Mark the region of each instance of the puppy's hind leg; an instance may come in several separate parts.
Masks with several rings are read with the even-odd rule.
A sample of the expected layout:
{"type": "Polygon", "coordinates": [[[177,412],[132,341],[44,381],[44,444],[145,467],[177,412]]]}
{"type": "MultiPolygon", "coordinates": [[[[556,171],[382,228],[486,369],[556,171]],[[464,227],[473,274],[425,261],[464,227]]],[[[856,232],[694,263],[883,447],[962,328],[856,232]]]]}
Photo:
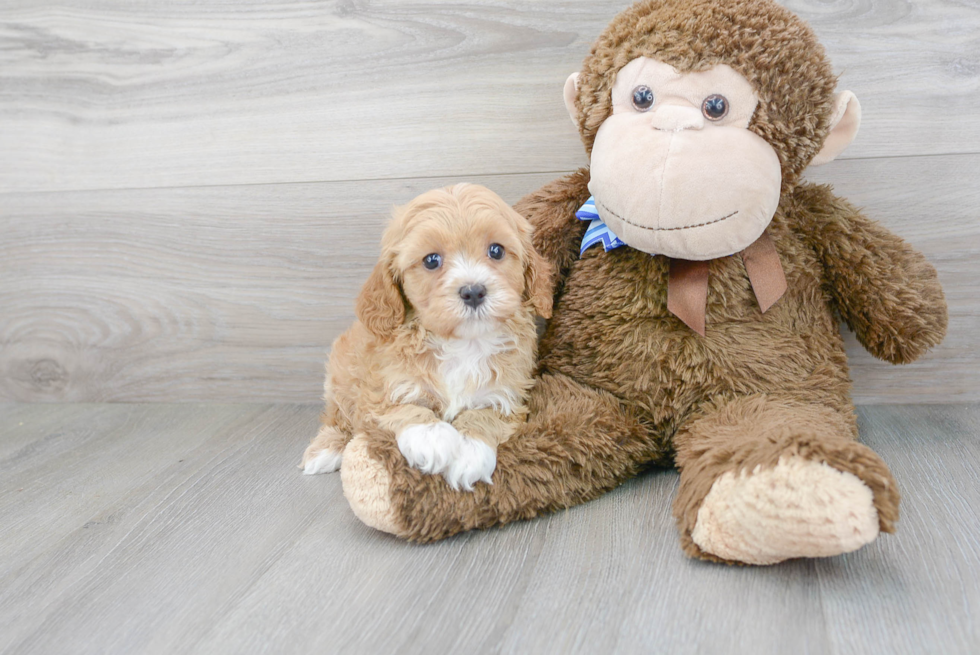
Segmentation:
{"type": "Polygon", "coordinates": [[[304,474],[310,475],[333,472],[339,470],[342,460],[342,454],[348,438],[341,430],[334,426],[323,424],[317,435],[304,452],[301,465],[304,474]]]}

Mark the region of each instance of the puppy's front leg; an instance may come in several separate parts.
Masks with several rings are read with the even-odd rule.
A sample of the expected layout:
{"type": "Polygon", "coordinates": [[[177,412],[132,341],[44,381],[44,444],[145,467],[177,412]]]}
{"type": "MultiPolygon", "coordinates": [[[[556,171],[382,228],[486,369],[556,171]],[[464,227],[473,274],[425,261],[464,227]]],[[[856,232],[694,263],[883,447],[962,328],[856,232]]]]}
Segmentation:
{"type": "Polygon", "coordinates": [[[452,480],[448,474],[465,440],[452,425],[439,419],[431,409],[415,405],[398,405],[391,408],[379,417],[378,421],[381,426],[395,432],[399,449],[410,465],[425,473],[434,474],[442,474],[450,485],[458,489],[459,485],[452,480]]]}
{"type": "Polygon", "coordinates": [[[463,437],[460,450],[446,477],[447,481],[455,488],[461,487],[471,491],[474,483],[480,480],[492,484],[491,477],[496,465],[496,450],[499,444],[507,440],[515,430],[519,422],[520,415],[506,415],[492,408],[463,410],[453,421],[453,425],[463,437]]]}

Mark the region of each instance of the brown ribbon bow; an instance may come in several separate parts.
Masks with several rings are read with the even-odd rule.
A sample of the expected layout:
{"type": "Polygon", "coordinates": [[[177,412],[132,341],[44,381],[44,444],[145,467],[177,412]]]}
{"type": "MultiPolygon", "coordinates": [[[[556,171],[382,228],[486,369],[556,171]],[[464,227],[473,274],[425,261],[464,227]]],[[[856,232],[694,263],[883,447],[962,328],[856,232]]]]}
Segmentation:
{"type": "MultiPolygon", "coordinates": [[[[708,284],[708,261],[694,261],[670,258],[667,309],[701,336],[705,336],[705,318],[708,284]]],[[[741,252],[744,265],[761,311],[766,312],[786,291],[787,285],[783,269],[771,237],[765,231],[757,240],[741,252]]]]}

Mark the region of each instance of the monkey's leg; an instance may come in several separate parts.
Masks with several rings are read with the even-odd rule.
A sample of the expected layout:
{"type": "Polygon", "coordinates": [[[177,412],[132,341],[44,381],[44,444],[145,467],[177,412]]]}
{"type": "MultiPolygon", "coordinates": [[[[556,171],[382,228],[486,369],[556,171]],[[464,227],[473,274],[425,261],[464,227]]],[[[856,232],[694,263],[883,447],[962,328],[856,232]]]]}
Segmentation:
{"type": "Polygon", "coordinates": [[[472,492],[454,492],[441,477],[423,475],[406,465],[390,433],[372,428],[354,438],[345,450],[341,473],[345,494],[355,514],[367,525],[416,541],[433,541],[462,531],[498,525],[581,503],[596,497],[636,474],[645,463],[663,457],[663,440],[655,440],[637,415],[609,394],[583,386],[561,374],[546,374],[539,378],[529,401],[530,419],[499,447],[491,485],[479,481],[472,492]]]}
{"type": "Polygon", "coordinates": [[[899,493],[887,466],[871,449],[855,441],[856,431],[849,417],[828,407],[760,394],[713,404],[680,430],[675,438],[681,481],[674,507],[684,549],[691,556],[717,561],[770,564],[796,557],[825,557],[852,551],[874,540],[880,531],[891,532],[898,515],[899,493]]]}

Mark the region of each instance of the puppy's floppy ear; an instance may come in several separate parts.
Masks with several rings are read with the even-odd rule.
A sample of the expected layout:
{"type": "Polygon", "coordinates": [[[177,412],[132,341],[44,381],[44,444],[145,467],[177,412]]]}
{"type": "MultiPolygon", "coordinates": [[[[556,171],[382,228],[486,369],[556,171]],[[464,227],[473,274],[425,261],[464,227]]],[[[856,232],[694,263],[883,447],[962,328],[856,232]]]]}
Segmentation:
{"type": "Polygon", "coordinates": [[[527,251],[528,255],[524,273],[525,283],[525,296],[531,303],[538,315],[546,319],[551,318],[554,292],[552,285],[551,264],[529,246],[527,251]]]}
{"type": "Polygon", "coordinates": [[[505,214],[510,216],[512,226],[520,237],[525,255],[524,262],[524,300],[531,303],[537,314],[546,319],[551,318],[554,292],[552,281],[552,265],[536,251],[533,245],[532,228],[528,220],[501,200],[505,214]]]}
{"type": "Polygon", "coordinates": [[[398,327],[404,323],[406,314],[405,304],[392,270],[392,263],[389,257],[383,256],[375,266],[356,301],[355,311],[358,318],[374,335],[380,338],[389,338],[398,327]]]}

